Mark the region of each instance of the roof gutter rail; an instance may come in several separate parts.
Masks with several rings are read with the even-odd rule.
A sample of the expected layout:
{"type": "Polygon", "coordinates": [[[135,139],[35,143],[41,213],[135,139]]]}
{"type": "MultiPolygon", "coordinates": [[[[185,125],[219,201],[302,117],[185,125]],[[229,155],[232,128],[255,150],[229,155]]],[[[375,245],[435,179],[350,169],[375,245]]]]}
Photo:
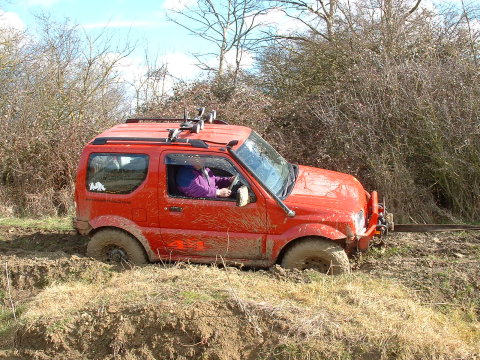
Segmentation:
{"type": "Polygon", "coordinates": [[[177,139],[172,140],[168,138],[154,138],[132,137],[97,137],[90,143],[93,145],[105,145],[109,143],[114,143],[133,144],[131,143],[139,144],[162,145],[190,144],[192,147],[203,148],[208,148],[208,144],[205,143],[205,141],[198,139],[177,139]]]}
{"type": "Polygon", "coordinates": [[[236,145],[239,141],[231,141],[227,146],[228,151],[232,157],[246,169],[255,179],[267,192],[271,196],[272,196],[277,203],[282,209],[288,217],[295,217],[295,211],[291,210],[276,194],[272,192],[256,174],[237,156],[233,150],[231,146],[236,145]]]}

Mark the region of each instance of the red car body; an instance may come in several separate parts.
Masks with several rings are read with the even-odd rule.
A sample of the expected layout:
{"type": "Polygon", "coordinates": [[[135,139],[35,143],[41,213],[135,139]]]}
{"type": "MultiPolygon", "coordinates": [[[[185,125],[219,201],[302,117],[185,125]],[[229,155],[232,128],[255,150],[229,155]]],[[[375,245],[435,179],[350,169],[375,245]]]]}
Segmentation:
{"type": "Polygon", "coordinates": [[[217,261],[241,262],[245,265],[267,267],[279,261],[287,248],[306,237],[318,237],[340,243],[347,253],[367,249],[370,241],[377,231],[380,210],[376,192],[367,193],[357,179],[350,175],[306,166],[298,166],[294,184],[288,195],[283,198],[283,204],[296,214],[288,214],[275,198],[256,177],[256,173],[246,168],[234,155],[253,132],[247,127],[220,124],[205,124],[205,128],[199,133],[181,133],[178,138],[185,142],[171,142],[167,141],[168,130],[179,125],[172,123],[126,123],[114,127],[99,135],[85,146],[79,162],[75,193],[76,207],[75,226],[79,232],[90,236],[103,229],[118,229],[129,234],[141,243],[150,261],[171,260],[188,260],[194,262],[209,263],[217,261]],[[171,154],[200,155],[216,160],[226,161],[234,166],[248,184],[253,201],[244,206],[238,206],[235,201],[220,201],[216,199],[193,199],[175,196],[169,193],[167,159],[171,154]],[[88,181],[89,171],[94,172],[93,158],[98,155],[115,159],[127,154],[130,162],[140,157],[147,161],[145,178],[130,193],[109,193],[97,190],[104,187],[100,182],[88,181]],[[193,146],[194,140],[201,140],[209,147],[193,146]]]}

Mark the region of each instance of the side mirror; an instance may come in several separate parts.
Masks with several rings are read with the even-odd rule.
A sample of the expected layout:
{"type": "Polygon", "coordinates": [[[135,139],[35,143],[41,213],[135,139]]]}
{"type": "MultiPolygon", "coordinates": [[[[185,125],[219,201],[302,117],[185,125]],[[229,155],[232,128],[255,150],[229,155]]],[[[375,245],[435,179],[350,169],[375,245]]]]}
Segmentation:
{"type": "Polygon", "coordinates": [[[240,207],[246,206],[249,202],[250,204],[250,198],[248,188],[244,185],[237,190],[236,195],[236,205],[240,207]]]}

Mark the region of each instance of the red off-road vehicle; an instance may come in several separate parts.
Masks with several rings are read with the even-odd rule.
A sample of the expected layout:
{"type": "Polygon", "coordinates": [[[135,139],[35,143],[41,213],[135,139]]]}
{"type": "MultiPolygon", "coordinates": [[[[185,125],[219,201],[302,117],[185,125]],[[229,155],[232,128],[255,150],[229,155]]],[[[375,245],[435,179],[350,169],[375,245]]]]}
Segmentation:
{"type": "Polygon", "coordinates": [[[288,268],[314,268],[326,273],[340,273],[349,271],[348,253],[367,249],[372,238],[386,230],[384,208],[378,204],[377,192],[367,193],[355,177],[341,173],[289,163],[255,132],[247,127],[230,125],[215,119],[214,111],[204,117],[203,108],[195,119],[170,119],[131,119],[104,132],[87,144],[81,156],[76,183],[76,230],[91,237],[87,250],[89,256],[108,262],[128,261],[135,264],[167,260],[206,263],[220,262],[241,263],[247,266],[268,267],[276,263],[288,268]],[[232,178],[230,197],[189,197],[179,191],[177,181],[177,171],[199,157],[214,175],[232,178]]]}

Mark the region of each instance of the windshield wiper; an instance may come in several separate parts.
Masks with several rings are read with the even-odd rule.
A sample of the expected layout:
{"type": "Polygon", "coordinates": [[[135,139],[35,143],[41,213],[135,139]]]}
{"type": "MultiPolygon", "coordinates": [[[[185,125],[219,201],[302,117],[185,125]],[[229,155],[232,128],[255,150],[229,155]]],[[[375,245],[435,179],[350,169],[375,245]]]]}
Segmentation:
{"type": "Polygon", "coordinates": [[[293,167],[294,173],[294,180],[296,181],[297,178],[299,173],[299,166],[295,164],[289,164],[293,167]]]}
{"type": "Polygon", "coordinates": [[[286,198],[291,192],[292,191],[295,184],[296,179],[298,175],[298,166],[288,163],[289,167],[289,172],[287,180],[282,192],[281,196],[282,198],[286,198]]]}

